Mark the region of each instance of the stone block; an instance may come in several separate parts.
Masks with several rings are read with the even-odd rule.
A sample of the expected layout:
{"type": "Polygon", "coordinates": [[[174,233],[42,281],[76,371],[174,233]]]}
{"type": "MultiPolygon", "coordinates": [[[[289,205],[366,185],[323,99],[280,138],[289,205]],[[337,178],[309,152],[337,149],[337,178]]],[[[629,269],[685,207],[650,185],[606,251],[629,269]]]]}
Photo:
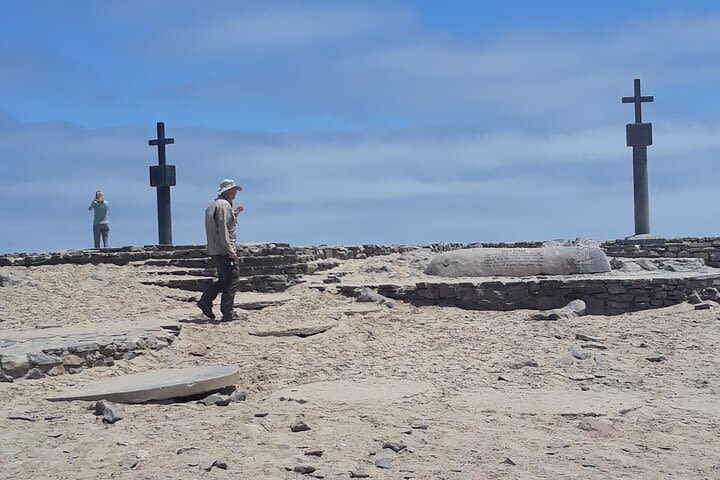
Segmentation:
{"type": "Polygon", "coordinates": [[[31,367],[27,355],[3,355],[0,363],[2,370],[5,374],[14,378],[20,378],[26,375],[29,371],[31,367]]]}

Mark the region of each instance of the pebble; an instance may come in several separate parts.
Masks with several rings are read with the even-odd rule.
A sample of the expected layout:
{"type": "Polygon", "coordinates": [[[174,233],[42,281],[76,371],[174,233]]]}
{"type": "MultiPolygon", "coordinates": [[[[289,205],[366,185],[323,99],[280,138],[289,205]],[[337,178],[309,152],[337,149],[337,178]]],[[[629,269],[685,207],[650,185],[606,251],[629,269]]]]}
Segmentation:
{"type": "Polygon", "coordinates": [[[291,423],[290,428],[292,432],[299,432],[311,430],[311,429],[302,419],[298,417],[291,423]]]}
{"type": "Polygon", "coordinates": [[[580,349],[574,347],[570,349],[571,356],[579,360],[584,360],[589,358],[592,356],[590,352],[584,351],[580,349]]]}
{"type": "Polygon", "coordinates": [[[557,361],[559,365],[564,366],[570,366],[574,364],[574,361],[572,356],[564,356],[560,358],[557,361]]]}
{"type": "Polygon", "coordinates": [[[230,396],[230,402],[234,403],[238,403],[246,400],[247,396],[247,395],[246,391],[241,389],[241,390],[234,390],[230,396]]]}
{"type": "Polygon", "coordinates": [[[513,465],[513,466],[517,464],[512,460],[513,459],[507,458],[502,462],[501,462],[502,464],[513,465]]]}
{"type": "Polygon", "coordinates": [[[663,355],[656,355],[652,356],[646,357],[647,360],[654,363],[662,362],[666,360],[666,357],[663,355]]]}
{"type": "Polygon", "coordinates": [[[694,309],[697,310],[709,310],[710,308],[710,304],[706,303],[702,303],[694,306],[694,309]]]}
{"type": "Polygon", "coordinates": [[[592,432],[596,432],[604,436],[609,435],[615,430],[613,424],[594,418],[584,418],[579,422],[578,427],[583,430],[592,432]]]}
{"type": "Polygon", "coordinates": [[[350,473],[350,478],[370,478],[370,475],[364,472],[358,471],[352,471],[352,470],[348,473],[350,473]]]}
{"type": "Polygon", "coordinates": [[[577,340],[591,342],[600,342],[604,341],[604,338],[602,337],[593,336],[581,333],[577,333],[575,337],[576,339],[577,340]]]}
{"type": "Polygon", "coordinates": [[[226,406],[230,404],[231,399],[229,395],[225,395],[218,393],[214,393],[200,400],[198,403],[201,403],[206,406],[210,406],[214,405],[221,406],[226,406]]]}
{"type": "Polygon", "coordinates": [[[374,464],[377,468],[386,469],[390,469],[392,466],[392,460],[388,458],[379,458],[375,460],[374,464]]]}
{"type": "Polygon", "coordinates": [[[591,348],[604,350],[608,348],[604,344],[597,342],[586,342],[581,345],[582,348],[591,348]]]}
{"type": "Polygon", "coordinates": [[[547,446],[547,448],[555,449],[566,448],[570,446],[570,442],[567,441],[562,439],[555,438],[550,441],[550,442],[547,446]]]}
{"type": "Polygon", "coordinates": [[[305,474],[309,474],[315,472],[316,468],[311,466],[305,465],[298,465],[293,468],[293,471],[297,473],[305,474]]]}
{"type": "Polygon", "coordinates": [[[120,466],[123,468],[131,469],[135,468],[138,465],[139,461],[135,458],[126,458],[120,462],[120,466]]]}
{"type": "Polygon", "coordinates": [[[317,448],[312,448],[305,451],[303,455],[310,456],[322,457],[324,450],[320,448],[315,447],[317,448]]]}
{"type": "Polygon", "coordinates": [[[124,418],[124,414],[121,408],[117,405],[106,400],[101,400],[96,402],[94,406],[94,411],[96,415],[101,415],[103,423],[108,423],[112,424],[124,418]]]}
{"type": "Polygon", "coordinates": [[[525,367],[537,367],[539,366],[537,362],[533,359],[522,359],[511,363],[508,368],[515,369],[519,369],[525,367]]]}
{"type": "Polygon", "coordinates": [[[407,448],[408,447],[404,444],[400,442],[385,442],[382,447],[384,449],[388,449],[392,450],[396,453],[398,453],[403,450],[407,448]]]}

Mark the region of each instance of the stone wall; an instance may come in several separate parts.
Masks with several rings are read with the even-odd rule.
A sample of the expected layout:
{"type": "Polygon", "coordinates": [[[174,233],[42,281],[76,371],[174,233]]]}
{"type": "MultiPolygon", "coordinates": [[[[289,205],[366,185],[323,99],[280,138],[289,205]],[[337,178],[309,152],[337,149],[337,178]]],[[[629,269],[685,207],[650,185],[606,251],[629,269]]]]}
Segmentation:
{"type": "Polygon", "coordinates": [[[699,258],[703,260],[706,265],[717,268],[720,267],[720,237],[689,237],[687,238],[667,239],[663,244],[653,245],[643,245],[639,246],[631,245],[624,245],[618,241],[612,241],[604,242],[601,246],[606,252],[608,256],[615,257],[643,257],[682,258],[699,258]]]}
{"type": "MultiPolygon", "coordinates": [[[[0,266],[35,266],[65,264],[99,264],[103,263],[121,265],[126,265],[133,262],[165,260],[168,265],[177,265],[183,261],[198,260],[198,264],[210,266],[209,259],[205,250],[205,245],[178,245],[174,246],[150,245],[103,249],[74,250],[44,253],[13,253],[0,255],[0,266]]],[[[270,244],[238,245],[237,250],[243,264],[246,258],[270,258],[276,265],[285,264],[297,259],[303,262],[332,258],[341,260],[366,257],[407,251],[417,247],[405,245],[386,245],[332,246],[294,247],[283,243],[268,243],[270,244]]],[[[264,272],[261,274],[273,274],[264,272]]]]}
{"type": "MultiPolygon", "coordinates": [[[[683,302],[694,291],[702,292],[708,288],[720,288],[720,273],[704,274],[688,273],[666,278],[592,279],[586,278],[578,280],[567,278],[561,280],[545,279],[526,279],[513,281],[457,282],[448,281],[438,282],[419,282],[414,285],[381,285],[369,286],[377,289],[381,295],[419,305],[455,306],[466,309],[479,310],[509,310],[522,309],[545,310],[562,307],[576,298],[585,301],[589,314],[614,315],[628,312],[669,306],[683,302]]],[[[358,286],[339,286],[340,292],[350,296],[357,296],[358,286]]]]}

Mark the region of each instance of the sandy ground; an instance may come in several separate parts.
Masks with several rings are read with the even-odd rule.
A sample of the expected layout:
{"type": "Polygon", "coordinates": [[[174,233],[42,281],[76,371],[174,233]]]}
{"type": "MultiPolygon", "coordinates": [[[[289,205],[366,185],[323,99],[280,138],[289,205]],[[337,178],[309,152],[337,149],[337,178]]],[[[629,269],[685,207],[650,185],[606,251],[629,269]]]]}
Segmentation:
{"type": "MultiPolygon", "coordinates": [[[[695,312],[690,304],[611,317],[591,316],[553,322],[526,321],[531,311],[481,312],[448,308],[360,304],[349,298],[299,285],[289,290],[290,302],[250,312],[247,321],[221,324],[205,322],[193,304],[170,298],[188,293],[138,283],[146,275],[135,266],[59,266],[9,270],[29,278],[26,285],[0,288],[0,337],[39,326],[73,326],[99,329],[174,321],[185,323],[179,338],[171,347],[107,367],[88,369],[78,374],[0,384],[0,478],[130,478],[153,479],[203,478],[286,479],[310,477],[285,470],[308,464],[327,479],[351,477],[350,471],[377,479],[431,479],[720,478],[720,399],[719,390],[720,308],[695,312]],[[88,402],[47,402],[43,397],[102,378],[160,368],[233,363],[241,368],[240,387],[248,391],[248,401],[224,407],[207,407],[194,403],[163,405],[124,405],[125,419],[107,426],[86,409],[88,402]],[[588,350],[594,356],[563,367],[557,361],[578,344],[577,332],[603,337],[607,350],[588,350]],[[338,323],[325,333],[309,337],[254,337],[247,332],[329,324],[338,323]],[[229,468],[200,471],[194,464],[213,457],[224,457],[229,468]],[[293,434],[288,425],[300,415],[312,430],[293,434]],[[184,353],[192,344],[206,345],[210,352],[203,358],[184,353]],[[527,358],[537,362],[538,367],[510,368],[510,363],[527,358]],[[389,441],[407,445],[399,454],[381,447],[389,441]],[[601,432],[578,428],[589,420],[598,422],[601,432]],[[380,469],[373,463],[379,458],[391,459],[391,469],[380,469]],[[324,450],[321,458],[303,455],[310,446],[324,450]],[[663,354],[664,362],[649,362],[646,357],[663,354]],[[132,470],[122,461],[130,459],[140,460],[132,470]],[[585,373],[596,377],[579,381],[585,373]]],[[[400,280],[411,279],[413,269],[395,258],[345,262],[336,270],[354,281],[380,274],[400,280]]]]}

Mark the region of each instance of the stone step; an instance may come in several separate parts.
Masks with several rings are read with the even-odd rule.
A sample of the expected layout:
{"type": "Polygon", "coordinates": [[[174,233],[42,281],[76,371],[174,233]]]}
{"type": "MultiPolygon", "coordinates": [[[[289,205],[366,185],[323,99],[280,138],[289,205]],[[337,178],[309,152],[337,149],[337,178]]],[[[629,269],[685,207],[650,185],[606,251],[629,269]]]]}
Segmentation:
{"type": "MultiPolygon", "coordinates": [[[[239,274],[246,277],[261,275],[281,275],[285,274],[296,275],[311,274],[318,270],[318,265],[313,264],[297,263],[298,264],[262,266],[254,266],[238,265],[239,274]]],[[[150,265],[158,267],[166,266],[166,269],[155,269],[147,271],[161,275],[172,275],[215,276],[215,269],[211,262],[194,262],[200,259],[193,259],[190,267],[185,261],[180,265],[173,263],[165,265],[150,265]]]]}
{"type": "MultiPolygon", "coordinates": [[[[258,275],[250,277],[241,277],[238,290],[242,292],[248,291],[267,292],[282,292],[288,289],[289,287],[301,282],[299,279],[291,275],[258,275]]],[[[193,278],[162,278],[142,281],[141,283],[145,285],[154,285],[188,291],[202,292],[216,279],[212,277],[195,277],[193,278]]]]}

